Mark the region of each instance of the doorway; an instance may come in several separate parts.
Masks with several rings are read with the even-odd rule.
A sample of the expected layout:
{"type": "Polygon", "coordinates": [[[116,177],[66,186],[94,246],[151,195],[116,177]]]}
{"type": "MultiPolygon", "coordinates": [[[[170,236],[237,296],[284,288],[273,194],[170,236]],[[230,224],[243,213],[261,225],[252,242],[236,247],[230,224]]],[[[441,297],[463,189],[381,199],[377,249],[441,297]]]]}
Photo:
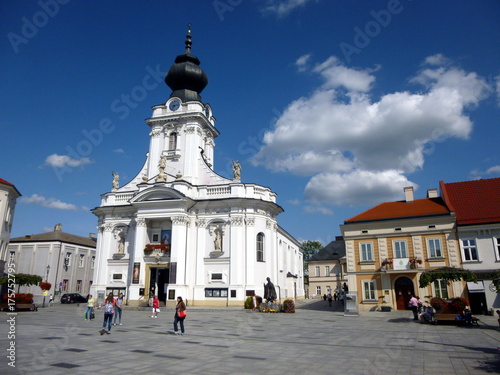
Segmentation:
{"type": "Polygon", "coordinates": [[[169,279],[169,268],[162,268],[156,267],[150,269],[150,286],[149,290],[153,290],[155,295],[157,295],[160,302],[166,303],[167,297],[167,291],[169,279]]]}
{"type": "Polygon", "coordinates": [[[414,289],[413,282],[407,277],[399,277],[395,282],[395,287],[394,287],[396,295],[396,304],[397,310],[409,310],[408,304],[411,297],[414,293],[414,289]]]}
{"type": "Polygon", "coordinates": [[[477,293],[473,293],[469,292],[469,299],[471,311],[472,314],[486,314],[487,312],[487,306],[486,297],[484,292],[477,293]]]}

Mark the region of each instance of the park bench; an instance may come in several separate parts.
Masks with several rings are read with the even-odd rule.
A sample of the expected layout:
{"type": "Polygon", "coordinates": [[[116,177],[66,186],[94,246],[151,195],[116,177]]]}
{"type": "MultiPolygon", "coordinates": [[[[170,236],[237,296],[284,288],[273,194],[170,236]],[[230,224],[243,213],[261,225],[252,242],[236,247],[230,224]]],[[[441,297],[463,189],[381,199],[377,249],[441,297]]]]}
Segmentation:
{"type": "MultiPolygon", "coordinates": [[[[434,315],[434,319],[433,321],[436,326],[438,322],[449,321],[447,322],[451,321],[458,325],[466,324],[465,320],[461,319],[456,319],[456,318],[458,314],[450,314],[438,313],[434,315]]],[[[471,325],[474,325],[479,326],[479,324],[478,323],[479,319],[475,317],[471,317],[471,325]]]]}

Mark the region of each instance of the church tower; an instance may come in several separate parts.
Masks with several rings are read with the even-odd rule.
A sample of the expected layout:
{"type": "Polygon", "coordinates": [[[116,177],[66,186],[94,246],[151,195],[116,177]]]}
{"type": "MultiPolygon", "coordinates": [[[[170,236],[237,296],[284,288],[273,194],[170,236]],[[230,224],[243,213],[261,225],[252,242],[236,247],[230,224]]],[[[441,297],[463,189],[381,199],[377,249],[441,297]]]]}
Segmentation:
{"type": "Polygon", "coordinates": [[[147,305],[149,293],[155,293],[164,304],[173,304],[179,294],[193,305],[241,306],[247,295],[257,294],[263,295],[263,284],[269,276],[280,291],[280,300],[287,296],[302,297],[304,292],[300,243],[277,225],[277,217],[283,210],[276,202],[276,194],[267,187],[241,182],[241,167],[238,162],[234,163],[232,180],[221,176],[214,172],[214,156],[215,138],[220,135],[210,106],[202,101],[201,93],[208,83],[208,77],[202,69],[199,59],[191,54],[191,33],[188,29],[184,54],[177,56],[164,80],[172,91],[165,103],[154,106],[152,116],[145,121],[150,129],[150,144],[145,163],[133,180],[120,187],[118,173],[114,174],[111,192],[101,195],[101,205],[92,211],[99,219],[96,267],[92,291],[99,299],[108,293],[124,293],[130,305],[147,305]]]}

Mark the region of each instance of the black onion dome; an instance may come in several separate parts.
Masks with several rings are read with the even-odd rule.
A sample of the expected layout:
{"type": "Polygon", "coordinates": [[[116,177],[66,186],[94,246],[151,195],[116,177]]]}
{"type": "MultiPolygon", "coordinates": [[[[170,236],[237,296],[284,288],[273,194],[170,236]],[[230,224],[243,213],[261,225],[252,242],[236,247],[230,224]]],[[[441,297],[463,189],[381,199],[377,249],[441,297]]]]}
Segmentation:
{"type": "Polygon", "coordinates": [[[208,78],[204,71],[201,68],[199,59],[190,53],[192,41],[191,40],[190,29],[188,29],[188,33],[185,40],[186,48],[185,54],[177,56],[174,63],[170,68],[165,77],[165,82],[173,91],[170,97],[179,97],[183,102],[188,101],[201,101],[201,97],[199,94],[201,93],[208,83],[208,78]]]}

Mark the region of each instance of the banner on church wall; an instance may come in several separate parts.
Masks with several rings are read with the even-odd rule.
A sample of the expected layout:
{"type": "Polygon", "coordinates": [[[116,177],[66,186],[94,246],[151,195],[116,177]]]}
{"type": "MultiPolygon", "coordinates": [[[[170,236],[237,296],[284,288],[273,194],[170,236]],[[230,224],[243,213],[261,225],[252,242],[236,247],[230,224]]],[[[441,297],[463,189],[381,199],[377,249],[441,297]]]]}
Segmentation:
{"type": "Polygon", "coordinates": [[[132,282],[133,284],[137,284],[139,283],[140,271],[140,263],[138,262],[136,263],[134,263],[133,274],[133,278],[132,282]]]}
{"type": "Polygon", "coordinates": [[[166,250],[170,250],[171,244],[171,230],[162,230],[161,235],[161,244],[166,246],[166,250]]]}

